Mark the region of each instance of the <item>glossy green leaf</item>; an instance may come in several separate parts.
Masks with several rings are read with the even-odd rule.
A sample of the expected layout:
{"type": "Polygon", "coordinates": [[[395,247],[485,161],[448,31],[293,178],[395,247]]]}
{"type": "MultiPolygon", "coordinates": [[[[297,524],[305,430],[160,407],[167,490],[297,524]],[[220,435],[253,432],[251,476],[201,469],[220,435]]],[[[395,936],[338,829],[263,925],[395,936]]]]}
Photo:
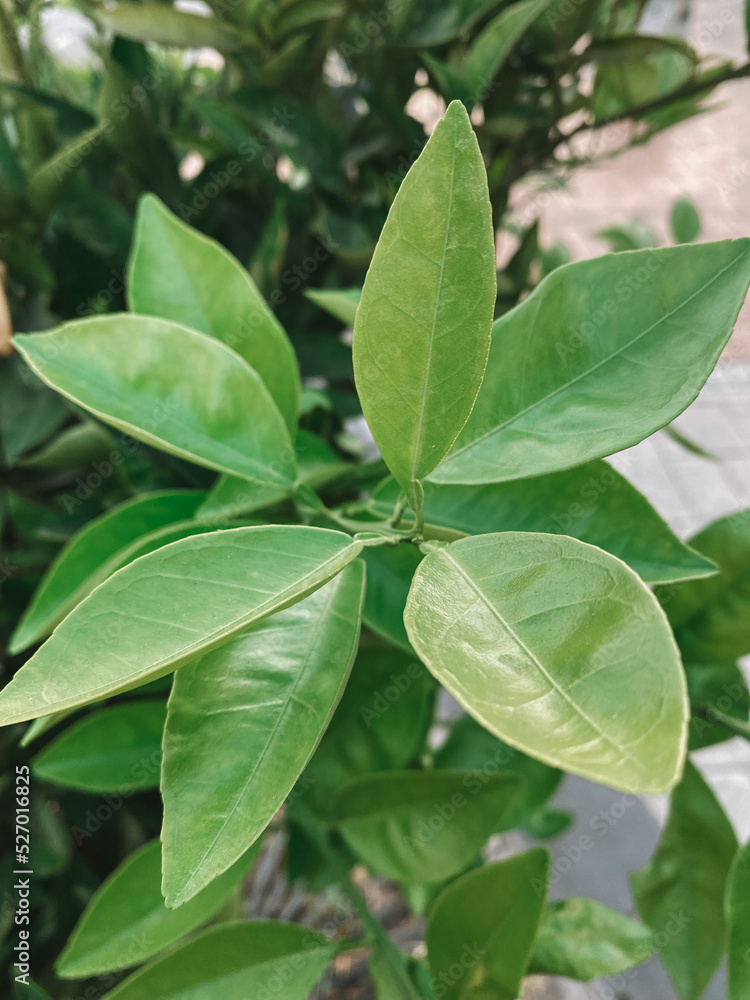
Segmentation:
{"type": "Polygon", "coordinates": [[[242,356],[260,376],[286,422],[291,435],[295,433],[299,403],[299,376],[294,351],[283,329],[266,303],[249,274],[221,245],[192,228],[172,214],[155,195],[146,195],[140,200],[128,277],[128,303],[133,312],[171,320],[219,339],[242,356]]]}
{"type": "Polygon", "coordinates": [[[416,658],[389,646],[374,646],[360,649],[343,695],[329,726],[306,771],[306,776],[314,781],[316,793],[320,788],[322,797],[330,799],[331,790],[339,790],[353,777],[370,772],[394,770],[407,767],[416,757],[424,742],[432,716],[434,682],[431,676],[416,658]]]}
{"type": "Polygon", "coordinates": [[[65,545],[50,567],[17,625],[10,642],[10,653],[17,653],[47,636],[60,621],[97,585],[123,563],[117,558],[120,551],[139,537],[171,523],[192,517],[205,495],[196,491],[163,491],[137,497],[92,520],[65,545]]]}
{"type": "Polygon", "coordinates": [[[214,338],[162,319],[124,314],[113,314],[71,322],[50,333],[16,336],[15,344],[36,373],[51,386],[104,421],[142,441],[212,469],[262,483],[285,484],[295,479],[296,470],[291,441],[281,416],[259,376],[236,353],[214,338]]]}
{"type": "Polygon", "coordinates": [[[404,625],[403,615],[412,579],[422,557],[417,547],[402,544],[395,547],[385,546],[368,548],[363,554],[367,569],[367,584],[363,617],[365,622],[370,629],[402,650],[413,652],[404,625]]]}
{"type": "Polygon", "coordinates": [[[357,648],[364,586],[364,566],[358,561],[305,600],[261,623],[240,637],[190,664],[176,675],[164,739],[163,794],[164,891],[168,904],[176,907],[194,895],[242,854],[261,834],[288,795],[313,752],[339,700],[357,648]]]}
{"type": "Polygon", "coordinates": [[[438,768],[473,770],[487,775],[500,772],[515,774],[520,782],[519,792],[508,820],[511,827],[515,828],[531,821],[557,789],[562,778],[562,773],[504,743],[469,716],[463,716],[453,724],[449,737],[435,754],[434,765],[438,768]]]}
{"type": "Polygon", "coordinates": [[[700,232],[701,226],[700,217],[697,210],[692,201],[684,197],[676,200],[673,206],[670,220],[672,233],[675,243],[689,243],[696,239],[700,232]]]}
{"type": "Polygon", "coordinates": [[[157,962],[140,970],[106,995],[106,1000],[218,1000],[249,1000],[269,992],[280,1000],[304,1000],[320,978],[337,949],[335,944],[304,926],[273,921],[254,921],[226,924],[207,930],[157,962]]]}
{"type": "Polygon", "coordinates": [[[17,673],[0,694],[0,720],[6,725],[95,701],[138,686],[170,672],[202,654],[220,646],[256,622],[299,601],[340,572],[361,551],[361,543],[340,532],[304,526],[259,526],[212,532],[176,541],[125,566],[93,591],[58,627],[53,635],[17,673]]]}
{"type": "Polygon", "coordinates": [[[94,793],[122,792],[158,787],[161,758],[161,744],[166,716],[166,703],[161,700],[143,700],[107,708],[85,717],[67,729],[33,759],[33,772],[37,778],[94,793]]]}
{"type": "Polygon", "coordinates": [[[149,42],[182,48],[200,48],[208,46],[223,52],[235,52],[247,46],[248,42],[244,34],[222,19],[215,17],[205,17],[158,3],[147,2],[140,3],[121,2],[112,7],[97,9],[97,18],[110,30],[121,37],[143,42],[149,42]]]}
{"type": "Polygon", "coordinates": [[[358,287],[353,287],[346,289],[310,289],[305,292],[306,297],[347,326],[353,327],[362,293],[362,289],[358,287]]]}
{"type": "Polygon", "coordinates": [[[719,565],[720,574],[705,580],[697,580],[671,587],[658,588],[657,594],[675,631],[676,637],[686,659],[695,662],[732,661],[750,652],[750,511],[741,511],[717,520],[691,539],[690,545],[719,565]]]}
{"type": "Polygon", "coordinates": [[[364,414],[385,461],[415,507],[419,506],[420,487],[415,485],[431,471],[448,450],[467,419],[482,379],[489,348],[492,311],[496,294],[495,259],[490,207],[483,160],[467,114],[460,102],[452,104],[401,185],[387,219],[366,278],[354,328],[353,356],[356,382],[364,414]]]}
{"type": "Polygon", "coordinates": [[[477,483],[518,479],[573,467],[633,445],[672,420],[696,397],[728,340],[750,283],[750,239],[615,254],[556,268],[522,303],[495,322],[486,374],[470,419],[447,457],[430,477],[434,482],[477,483]]]}
{"type": "Polygon", "coordinates": [[[447,1000],[463,1000],[472,996],[486,1000],[515,1000],[519,995],[545,901],[549,871],[549,855],[545,849],[537,848],[502,861],[479,868],[458,878],[440,893],[430,913],[426,935],[429,963],[435,984],[442,987],[440,995],[447,1000]]]}
{"type": "Polygon", "coordinates": [[[750,842],[738,850],[731,868],[727,884],[726,907],[726,917],[728,929],[728,1000],[748,1000],[750,996],[750,842]]]}
{"type": "Polygon", "coordinates": [[[614,975],[644,961],[654,953],[655,945],[651,931],[642,924],[592,899],[573,897],[548,904],[541,921],[528,970],[533,973],[563,976],[581,981],[614,975]]]}
{"type": "Polygon", "coordinates": [[[346,843],[372,869],[390,878],[417,885],[442,881],[458,874],[472,862],[491,835],[507,829],[506,820],[510,814],[518,788],[517,778],[508,774],[487,775],[465,771],[414,771],[378,772],[355,779],[344,788],[336,804],[335,821],[346,843]]]}
{"type": "Polygon", "coordinates": [[[669,818],[655,853],[648,865],[631,876],[632,891],[640,914],[657,937],[661,959],[681,1000],[699,1000],[720,963],[724,952],[726,931],[724,908],[725,885],[737,847],[737,841],[732,827],[711,790],[695,767],[688,763],[682,780],[672,794],[669,818]]]}
{"type": "Polygon", "coordinates": [[[511,532],[465,538],[428,554],[416,572],[404,618],[411,643],[433,674],[477,721],[503,740],[545,762],[624,791],[650,793],[668,790],[679,780],[686,748],[688,712],[686,686],[678,652],[665,618],[652,594],[625,564],[597,548],[565,536],[511,532]]]}
{"type": "Polygon", "coordinates": [[[56,964],[56,972],[63,978],[80,979],[134,966],[152,957],[209,920],[228,902],[238,889],[255,859],[258,849],[254,848],[241,857],[234,866],[214,881],[186,905],[176,910],[168,909],[161,894],[161,844],[157,838],[128,857],[102,884],[87,905],[56,964]]]}
{"type": "MultiPolygon", "coordinates": [[[[506,531],[533,531],[569,535],[599,547],[623,560],[648,583],[666,582],[712,575],[717,571],[714,564],[680,541],[643,495],[607,463],[598,460],[572,470],[507,483],[485,484],[472,487],[428,483],[425,487],[424,514],[428,532],[435,526],[455,529],[466,534],[506,531]]],[[[372,498],[371,509],[382,516],[390,514],[400,492],[394,480],[382,484],[372,498]]]]}

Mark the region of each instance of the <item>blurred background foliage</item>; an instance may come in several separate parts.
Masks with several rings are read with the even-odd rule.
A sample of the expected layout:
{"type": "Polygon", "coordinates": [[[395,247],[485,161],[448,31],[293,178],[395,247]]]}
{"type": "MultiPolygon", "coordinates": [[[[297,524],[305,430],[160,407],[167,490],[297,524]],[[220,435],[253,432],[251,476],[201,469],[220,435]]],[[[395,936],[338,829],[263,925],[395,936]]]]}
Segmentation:
{"type": "MultiPolygon", "coordinates": [[[[638,34],[644,0],[234,0],[199,3],[52,3],[45,0],[0,0],[0,260],[5,296],[0,295],[0,656],[19,616],[59,547],[93,517],[132,496],[161,487],[208,487],[211,474],[117,435],[80,413],[37,381],[10,348],[9,332],[42,330],[67,319],[123,309],[126,264],[138,196],[152,190],[185,221],[218,239],[247,267],[295,343],[305,384],[302,426],[323,438],[340,457],[365,459],[361,444],[346,428],[357,412],[347,332],[367,265],[396,191],[446,102],[458,97],[469,108],[488,168],[495,226],[504,227],[511,186],[524,179],[557,186],[579,165],[628,147],[700,112],[717,83],[748,74],[748,67],[701,59],[681,39],[638,34]],[[57,34],[73,34],[86,57],[69,60],[57,34]],[[608,125],[630,123],[612,139],[608,125]],[[322,293],[350,288],[345,296],[322,293]]],[[[143,791],[114,801],[38,781],[35,790],[35,969],[48,969],[88,898],[118,861],[159,830],[158,767],[143,791]]],[[[568,259],[564,246],[541,247],[534,224],[514,231],[518,248],[498,278],[498,313],[510,308],[548,272],[568,259]]],[[[10,843],[12,771],[28,751],[17,751],[19,726],[0,731],[0,822],[10,843]]],[[[0,858],[0,959],[7,968],[12,949],[12,855],[0,858]]],[[[653,245],[652,233],[627,225],[604,233],[614,251],[653,245]]],[[[700,224],[690,203],[679,202],[672,213],[675,241],[695,239],[700,224]]],[[[21,657],[2,656],[4,679],[20,665],[21,657]]],[[[160,694],[146,687],[137,696],[160,694]]]]}

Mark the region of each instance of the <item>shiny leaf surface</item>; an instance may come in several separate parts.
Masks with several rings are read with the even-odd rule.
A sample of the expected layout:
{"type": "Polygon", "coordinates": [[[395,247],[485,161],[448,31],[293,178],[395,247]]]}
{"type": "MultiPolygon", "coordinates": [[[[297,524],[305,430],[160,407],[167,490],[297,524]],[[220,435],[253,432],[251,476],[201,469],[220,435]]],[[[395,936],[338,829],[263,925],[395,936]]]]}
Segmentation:
{"type": "Polygon", "coordinates": [[[484,164],[467,113],[461,104],[453,102],[399,189],[369,268],[355,322],[353,349],[355,376],[363,412],[385,461],[415,507],[419,505],[418,481],[426,476],[446,453],[466,421],[480,385],[489,348],[492,311],[496,293],[494,244],[484,164]]]}
{"type": "Polygon", "coordinates": [[[557,268],[522,303],[495,322],[486,374],[470,419],[447,457],[430,478],[436,482],[468,483],[501,482],[569,468],[631,446],[674,419],[695,398],[713,368],[730,335],[750,282],[750,239],[610,255],[557,268]]]}
{"type": "Polygon", "coordinates": [[[164,740],[162,787],[165,813],[162,835],[164,846],[164,892],[169,905],[178,906],[191,897],[237,859],[260,835],[284,801],[311,756],[338,702],[356,651],[359,634],[365,567],[357,561],[312,595],[187,666],[175,677],[164,740]]]}
{"type": "Polygon", "coordinates": [[[685,680],[676,646],[665,618],[653,596],[630,568],[601,550],[565,536],[511,532],[463,539],[428,554],[415,574],[404,618],[411,643],[433,674],[476,720],[504,741],[545,762],[621,790],[654,793],[673,787],[681,772],[687,736],[688,711],[685,680]]]}
{"type": "Polygon", "coordinates": [[[161,676],[218,647],[263,618],[296,603],[332,578],[358,554],[362,545],[340,532],[301,526],[260,526],[213,532],[182,539],[142,557],[115,573],[82,602],[0,693],[0,718],[5,725],[83,704],[130,689],[161,676]]]}

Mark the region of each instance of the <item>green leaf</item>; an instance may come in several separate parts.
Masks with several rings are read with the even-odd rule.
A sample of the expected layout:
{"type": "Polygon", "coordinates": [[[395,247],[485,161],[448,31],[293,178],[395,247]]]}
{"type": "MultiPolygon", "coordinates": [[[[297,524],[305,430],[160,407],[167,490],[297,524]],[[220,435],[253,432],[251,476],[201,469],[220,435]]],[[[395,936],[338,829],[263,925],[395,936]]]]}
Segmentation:
{"type": "Polygon", "coordinates": [[[388,647],[376,646],[360,649],[340,703],[322,740],[306,771],[307,776],[327,799],[332,789],[337,791],[353,777],[370,772],[394,770],[407,767],[414,760],[422,746],[432,717],[434,681],[419,661],[405,653],[388,647]]]}
{"type": "Polygon", "coordinates": [[[33,211],[38,217],[43,219],[50,214],[62,197],[64,189],[71,176],[80,166],[87,156],[91,154],[101,142],[110,127],[110,122],[102,122],[83,132],[60,147],[54,155],[39,166],[29,178],[27,194],[28,201],[33,211]]]}
{"type": "Polygon", "coordinates": [[[104,421],[142,441],[212,469],[262,483],[287,484],[296,477],[295,459],[289,436],[279,412],[258,375],[237,354],[215,339],[166,320],[125,314],[114,314],[71,322],[48,334],[19,335],[13,340],[22,355],[45,382],[104,421]]]}
{"type": "Polygon", "coordinates": [[[306,297],[347,326],[353,327],[362,293],[362,289],[357,286],[339,290],[327,289],[310,289],[305,292],[306,297]]]}
{"type": "Polygon", "coordinates": [[[32,760],[33,772],[37,778],[93,793],[124,792],[158,787],[161,761],[161,744],[166,716],[166,703],[162,700],[142,700],[108,708],[81,719],[59,736],[32,760]]]}
{"type": "Polygon", "coordinates": [[[333,577],[357,555],[363,545],[340,531],[289,525],[246,527],[192,536],[169,544],[118,570],[78,605],[0,693],[0,719],[6,725],[95,701],[133,688],[169,673],[205,652],[218,647],[263,618],[298,602],[333,577]]]}
{"type": "Polygon", "coordinates": [[[57,974],[63,978],[82,979],[116,970],[129,968],[147,960],[211,919],[235,894],[259,852],[257,846],[240,858],[235,865],[214,881],[189,903],[177,910],[168,909],[161,894],[161,844],[157,838],[131,855],[110,874],[90,900],[56,963],[57,974]]]}
{"type": "Polygon", "coordinates": [[[363,617],[368,627],[377,634],[385,638],[395,646],[408,652],[413,651],[406,633],[403,616],[411,581],[422,557],[417,548],[409,545],[373,547],[366,549],[363,554],[367,569],[367,584],[363,617]]]}
{"type": "Polygon", "coordinates": [[[128,303],[133,312],[171,320],[217,338],[238,353],[260,376],[286,422],[290,435],[295,433],[299,404],[299,375],[294,351],[283,329],[266,303],[248,272],[220,244],[195,230],[173,215],[156,196],[147,194],[140,200],[128,275],[128,303]]]}
{"type": "MultiPolygon", "coordinates": [[[[572,470],[506,483],[481,485],[470,488],[465,486],[425,484],[424,514],[428,532],[435,526],[450,528],[469,534],[506,531],[535,531],[569,535],[599,547],[623,560],[648,583],[667,582],[716,574],[714,564],[680,541],[643,495],[607,463],[598,460],[572,470]]],[[[398,497],[399,488],[391,479],[380,486],[372,497],[371,510],[383,516],[389,515],[398,497]]]]}
{"type": "Polygon", "coordinates": [[[483,160],[467,114],[460,102],[451,105],[399,189],[387,219],[366,278],[354,328],[353,355],[356,382],[364,414],[385,461],[416,509],[420,503],[419,481],[427,475],[446,453],[466,421],[481,383],[489,347],[492,311],[496,295],[495,258],[490,206],[483,160]]]}
{"type": "Polygon", "coordinates": [[[176,675],[165,729],[162,792],[164,803],[164,892],[169,906],[179,906],[223,871],[258,838],[286,798],[315,749],[341,695],[357,648],[364,583],[364,567],[358,561],[307,599],[265,621],[238,638],[190,664],[176,675]]]}
{"type": "Polygon", "coordinates": [[[728,1000],[748,1000],[750,996],[750,842],[737,852],[729,874],[726,898],[726,917],[728,928],[728,1000]]]}
{"type": "Polygon", "coordinates": [[[546,763],[628,792],[657,793],[668,789],[679,779],[686,750],[688,710],[685,680],[676,646],[665,618],[652,594],[629,567],[597,548],[565,536],[510,532],[463,539],[429,553],[416,571],[404,618],[411,643],[433,674],[478,722],[502,739],[546,763]]]}
{"type": "Polygon", "coordinates": [[[434,762],[435,767],[478,771],[487,775],[499,772],[515,774],[520,782],[519,792],[508,820],[509,825],[514,828],[528,823],[555,792],[562,778],[562,773],[506,744],[485,729],[469,716],[463,716],[453,724],[449,737],[435,755],[434,762]]]}
{"type": "Polygon", "coordinates": [[[649,864],[631,876],[632,892],[642,918],[654,932],[662,961],[681,1000],[699,1000],[721,962],[725,946],[724,894],[728,875],[737,847],[737,841],[732,827],[710,788],[692,764],[688,763],[682,780],[672,794],[669,818],[656,851],[649,864]]]}
{"type": "Polygon", "coordinates": [[[192,517],[205,494],[195,491],[162,491],[137,497],[92,520],[65,545],[50,567],[21,618],[11,638],[8,650],[14,655],[47,636],[80,601],[122,564],[118,556],[122,549],[143,535],[166,525],[192,517]]]}
{"type": "Polygon", "coordinates": [[[462,71],[462,76],[474,99],[479,101],[483,99],[485,90],[500,70],[518,41],[526,31],[550,4],[550,0],[523,0],[506,8],[487,25],[471,44],[462,71]]]}
{"type": "Polygon", "coordinates": [[[160,3],[134,3],[122,2],[113,7],[96,9],[96,17],[107,28],[115,34],[132,40],[182,48],[200,48],[208,46],[225,53],[237,52],[248,45],[248,40],[243,33],[223,20],[178,10],[160,3]]]}
{"type": "Polygon", "coordinates": [[[475,995],[482,1000],[514,1000],[518,997],[545,901],[549,874],[549,855],[545,849],[536,848],[506,860],[476,869],[457,879],[440,893],[430,914],[426,935],[429,965],[435,982],[443,988],[440,995],[447,1000],[462,1000],[475,995]]]}
{"type": "Polygon", "coordinates": [[[450,453],[429,478],[434,482],[477,483],[518,479],[572,467],[629,447],[674,419],[696,397],[729,338],[750,281],[750,239],[615,254],[564,266],[553,271],[522,303],[495,322],[486,374],[472,414],[450,453]]]}
{"type": "Polygon", "coordinates": [[[581,981],[614,975],[644,961],[653,954],[655,947],[651,931],[642,924],[594,900],[580,897],[573,897],[548,904],[540,925],[529,967],[531,973],[563,976],[581,981]]]}
{"type": "Polygon", "coordinates": [[[657,594],[675,631],[676,637],[686,659],[693,662],[733,661],[750,651],[750,511],[745,510],[719,519],[708,526],[690,540],[690,545],[715,562],[719,568],[719,574],[705,580],[697,580],[670,587],[658,588],[657,594]]]}
{"type": "Polygon", "coordinates": [[[0,461],[3,465],[12,466],[23,453],[45,441],[69,416],[69,410],[64,401],[52,392],[31,373],[19,356],[8,358],[0,357],[0,461]]]}
{"type": "Polygon", "coordinates": [[[246,1000],[258,997],[272,989],[281,1000],[305,1000],[338,949],[335,944],[304,926],[273,921],[253,921],[225,924],[209,929],[160,960],[140,970],[106,995],[106,1000],[218,1000],[246,1000]],[[277,985],[283,985],[283,993],[278,993],[277,985]],[[285,977],[280,980],[280,969],[285,977]]]}
{"type": "Polygon", "coordinates": [[[671,229],[674,241],[679,244],[690,243],[698,237],[701,227],[700,217],[694,204],[685,196],[676,200],[673,206],[671,216],[671,229]]]}
{"type": "Polygon", "coordinates": [[[93,420],[86,420],[63,430],[46,445],[20,461],[19,465],[25,468],[68,469],[87,465],[103,459],[112,454],[117,454],[115,440],[109,431],[93,420]]]}
{"type": "Polygon", "coordinates": [[[491,835],[508,829],[506,819],[512,809],[518,789],[517,778],[508,774],[487,775],[465,771],[413,771],[378,772],[355,779],[343,789],[336,805],[335,822],[348,846],[371,868],[389,878],[416,885],[442,881],[458,874],[472,862],[491,835]]]}

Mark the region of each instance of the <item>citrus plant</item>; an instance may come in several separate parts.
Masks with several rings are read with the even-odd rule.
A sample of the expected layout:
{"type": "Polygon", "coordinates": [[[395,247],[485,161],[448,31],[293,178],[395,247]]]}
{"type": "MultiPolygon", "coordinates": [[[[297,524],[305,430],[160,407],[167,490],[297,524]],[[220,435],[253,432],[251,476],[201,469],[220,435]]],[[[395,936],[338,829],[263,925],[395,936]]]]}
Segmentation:
{"type": "Polygon", "coordinates": [[[10,640],[14,654],[39,646],[0,694],[0,719],[6,726],[33,720],[24,742],[58,732],[31,761],[36,778],[99,793],[159,785],[164,808],[161,835],[129,856],[92,897],[56,965],[61,979],[80,980],[139,967],[107,994],[113,998],[306,997],[350,940],[282,921],[231,921],[226,914],[272,823],[288,829],[290,869],[308,881],[338,885],[359,913],[378,995],[385,1000],[513,1000],[530,972],[589,979],[621,972],[658,951],[682,1000],[699,998],[728,949],[730,1000],[750,996],[747,853],[687,752],[749,730],[748,694],[735,660],[749,651],[750,515],[742,512],[711,525],[688,545],[679,540],[640,493],[602,459],[666,426],[695,399],[727,342],[750,282],[750,239],[639,250],[559,267],[497,321],[493,226],[485,166],[466,109],[455,101],[398,189],[360,295],[331,292],[326,304],[354,318],[353,353],[358,400],[387,469],[346,460],[298,422],[310,404],[285,332],[245,270],[225,250],[178,219],[152,194],[141,199],[127,278],[129,312],[85,318],[13,341],[33,372],[95,423],[217,475],[209,490],[153,490],[112,508],[68,541],[46,574],[10,640]],[[543,846],[485,865],[481,852],[492,835],[520,827],[543,839],[560,817],[546,807],[564,771],[634,794],[672,793],[670,817],[653,861],[632,878],[641,923],[582,897],[547,903],[549,855],[543,846]],[[357,864],[399,883],[413,911],[426,916],[425,959],[402,953],[369,910],[349,874],[357,864]],[[439,747],[432,727],[438,685],[466,710],[439,747]]]}

